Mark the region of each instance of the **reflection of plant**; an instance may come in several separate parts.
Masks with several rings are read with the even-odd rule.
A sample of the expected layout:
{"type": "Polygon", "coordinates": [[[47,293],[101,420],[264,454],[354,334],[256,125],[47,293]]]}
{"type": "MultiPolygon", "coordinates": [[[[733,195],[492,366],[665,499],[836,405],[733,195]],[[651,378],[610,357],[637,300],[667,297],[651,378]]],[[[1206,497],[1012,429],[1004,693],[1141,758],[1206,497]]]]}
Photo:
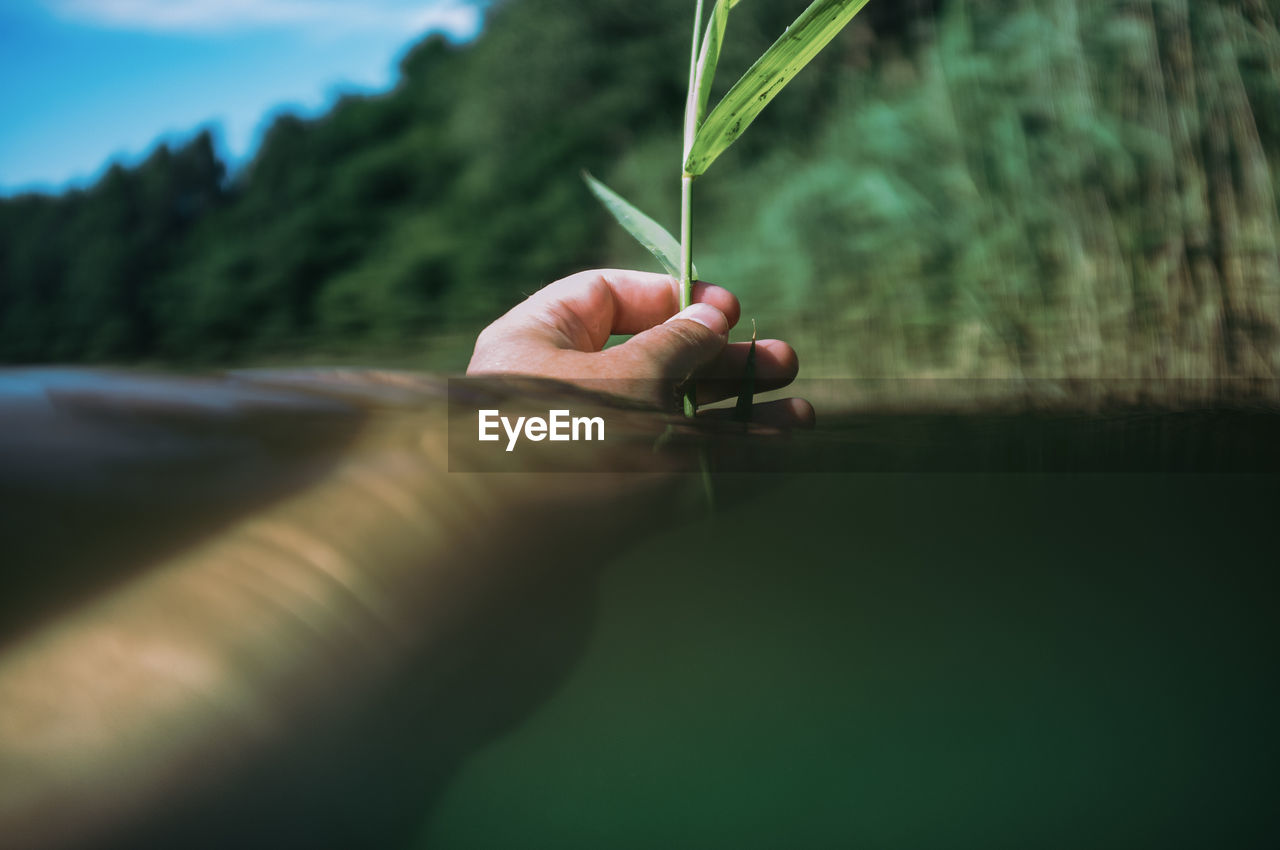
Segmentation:
{"type": "MultiPolygon", "coordinates": [[[[689,80],[685,114],[682,177],[681,234],[679,242],[657,223],[588,175],[588,185],[621,224],[664,265],[668,272],[681,279],[681,309],[689,306],[695,273],[692,255],[692,184],[741,134],[787,83],[824,48],[837,33],[867,4],[868,0],[815,0],[727,93],[720,103],[707,114],[709,96],[726,30],[729,12],[740,0],[716,0],[704,36],[702,32],[703,0],[697,0],[693,30],[689,80]]],[[[694,414],[694,401],[691,391],[685,398],[685,415],[694,414]]]]}

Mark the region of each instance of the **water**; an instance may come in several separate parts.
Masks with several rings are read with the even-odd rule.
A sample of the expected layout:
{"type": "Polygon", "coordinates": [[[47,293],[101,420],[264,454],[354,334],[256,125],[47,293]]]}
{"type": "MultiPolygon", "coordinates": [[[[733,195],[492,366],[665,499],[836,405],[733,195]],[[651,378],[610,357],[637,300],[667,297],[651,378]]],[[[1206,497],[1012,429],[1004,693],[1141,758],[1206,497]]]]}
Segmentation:
{"type": "Polygon", "coordinates": [[[1280,827],[1274,767],[1280,754],[1275,513],[1280,487],[1275,476],[899,474],[767,477],[736,481],[752,498],[622,556],[603,572],[592,628],[560,689],[518,726],[470,759],[431,811],[418,847],[1185,847],[1267,845],[1280,827]]]}
{"type": "MultiPolygon", "coordinates": [[[[1275,515],[1280,486],[1275,412],[1244,407],[1173,414],[1133,409],[1108,415],[884,413],[826,420],[817,434],[764,443],[727,440],[713,458],[725,469],[773,469],[773,473],[717,475],[715,511],[672,526],[665,518],[636,514],[640,543],[592,543],[586,527],[551,543],[580,570],[526,577],[442,657],[401,660],[391,691],[335,729],[305,735],[258,768],[237,773],[235,790],[208,807],[166,807],[154,830],[170,843],[224,845],[240,840],[434,847],[1142,847],[1267,846],[1280,830],[1273,765],[1280,759],[1275,515]]],[[[19,640],[26,630],[223,525],[321,481],[365,420],[350,398],[267,388],[62,372],[0,374],[0,496],[7,587],[0,637],[19,640]]]]}

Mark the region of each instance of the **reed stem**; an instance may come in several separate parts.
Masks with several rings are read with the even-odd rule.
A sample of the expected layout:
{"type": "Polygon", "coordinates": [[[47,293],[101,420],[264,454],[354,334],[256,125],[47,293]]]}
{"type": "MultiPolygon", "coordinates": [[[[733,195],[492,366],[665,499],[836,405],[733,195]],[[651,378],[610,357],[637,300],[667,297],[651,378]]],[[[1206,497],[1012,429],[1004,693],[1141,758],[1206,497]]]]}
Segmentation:
{"type": "MultiPolygon", "coordinates": [[[[702,34],[703,0],[697,0],[694,19],[687,102],[685,113],[684,136],[681,165],[682,181],[681,204],[681,277],[680,310],[686,309],[692,302],[693,272],[692,211],[692,187],[694,176],[687,173],[685,167],[697,134],[699,117],[698,100],[698,63],[702,34]]],[[[696,412],[696,401],[693,388],[689,387],[686,391],[683,404],[685,417],[693,417],[696,412]]]]}

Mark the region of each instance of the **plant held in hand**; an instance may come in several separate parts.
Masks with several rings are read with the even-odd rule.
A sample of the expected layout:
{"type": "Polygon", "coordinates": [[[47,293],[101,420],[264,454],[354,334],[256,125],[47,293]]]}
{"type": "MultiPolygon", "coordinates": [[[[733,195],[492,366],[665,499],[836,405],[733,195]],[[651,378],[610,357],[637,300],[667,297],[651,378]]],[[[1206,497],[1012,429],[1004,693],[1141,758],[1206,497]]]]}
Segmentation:
{"type": "MultiPolygon", "coordinates": [[[[791,79],[821,51],[870,0],[815,0],[728,91],[721,101],[707,114],[709,97],[731,11],[741,0],[716,0],[704,34],[702,31],[704,1],[696,0],[688,92],[686,104],[681,178],[682,192],[680,240],[592,176],[584,175],[589,187],[625,229],[660,261],[667,272],[681,279],[681,310],[690,305],[696,272],[693,262],[692,225],[692,183],[733,143],[791,79]]],[[[687,393],[684,402],[686,416],[695,414],[693,393],[687,393]]]]}

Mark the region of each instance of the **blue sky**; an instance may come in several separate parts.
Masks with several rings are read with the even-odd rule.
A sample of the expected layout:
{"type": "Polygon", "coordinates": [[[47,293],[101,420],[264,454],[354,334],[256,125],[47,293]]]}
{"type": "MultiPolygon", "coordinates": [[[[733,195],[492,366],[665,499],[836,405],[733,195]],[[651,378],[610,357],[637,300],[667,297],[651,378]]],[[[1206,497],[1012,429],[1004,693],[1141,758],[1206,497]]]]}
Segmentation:
{"type": "Polygon", "coordinates": [[[405,47],[427,30],[441,30],[460,40],[474,35],[480,24],[480,14],[465,0],[0,0],[0,194],[89,183],[112,161],[137,162],[162,139],[186,139],[202,127],[215,126],[223,154],[238,164],[251,152],[269,117],[282,108],[311,115],[322,110],[342,91],[382,89],[393,83],[397,59],[405,47]]]}

